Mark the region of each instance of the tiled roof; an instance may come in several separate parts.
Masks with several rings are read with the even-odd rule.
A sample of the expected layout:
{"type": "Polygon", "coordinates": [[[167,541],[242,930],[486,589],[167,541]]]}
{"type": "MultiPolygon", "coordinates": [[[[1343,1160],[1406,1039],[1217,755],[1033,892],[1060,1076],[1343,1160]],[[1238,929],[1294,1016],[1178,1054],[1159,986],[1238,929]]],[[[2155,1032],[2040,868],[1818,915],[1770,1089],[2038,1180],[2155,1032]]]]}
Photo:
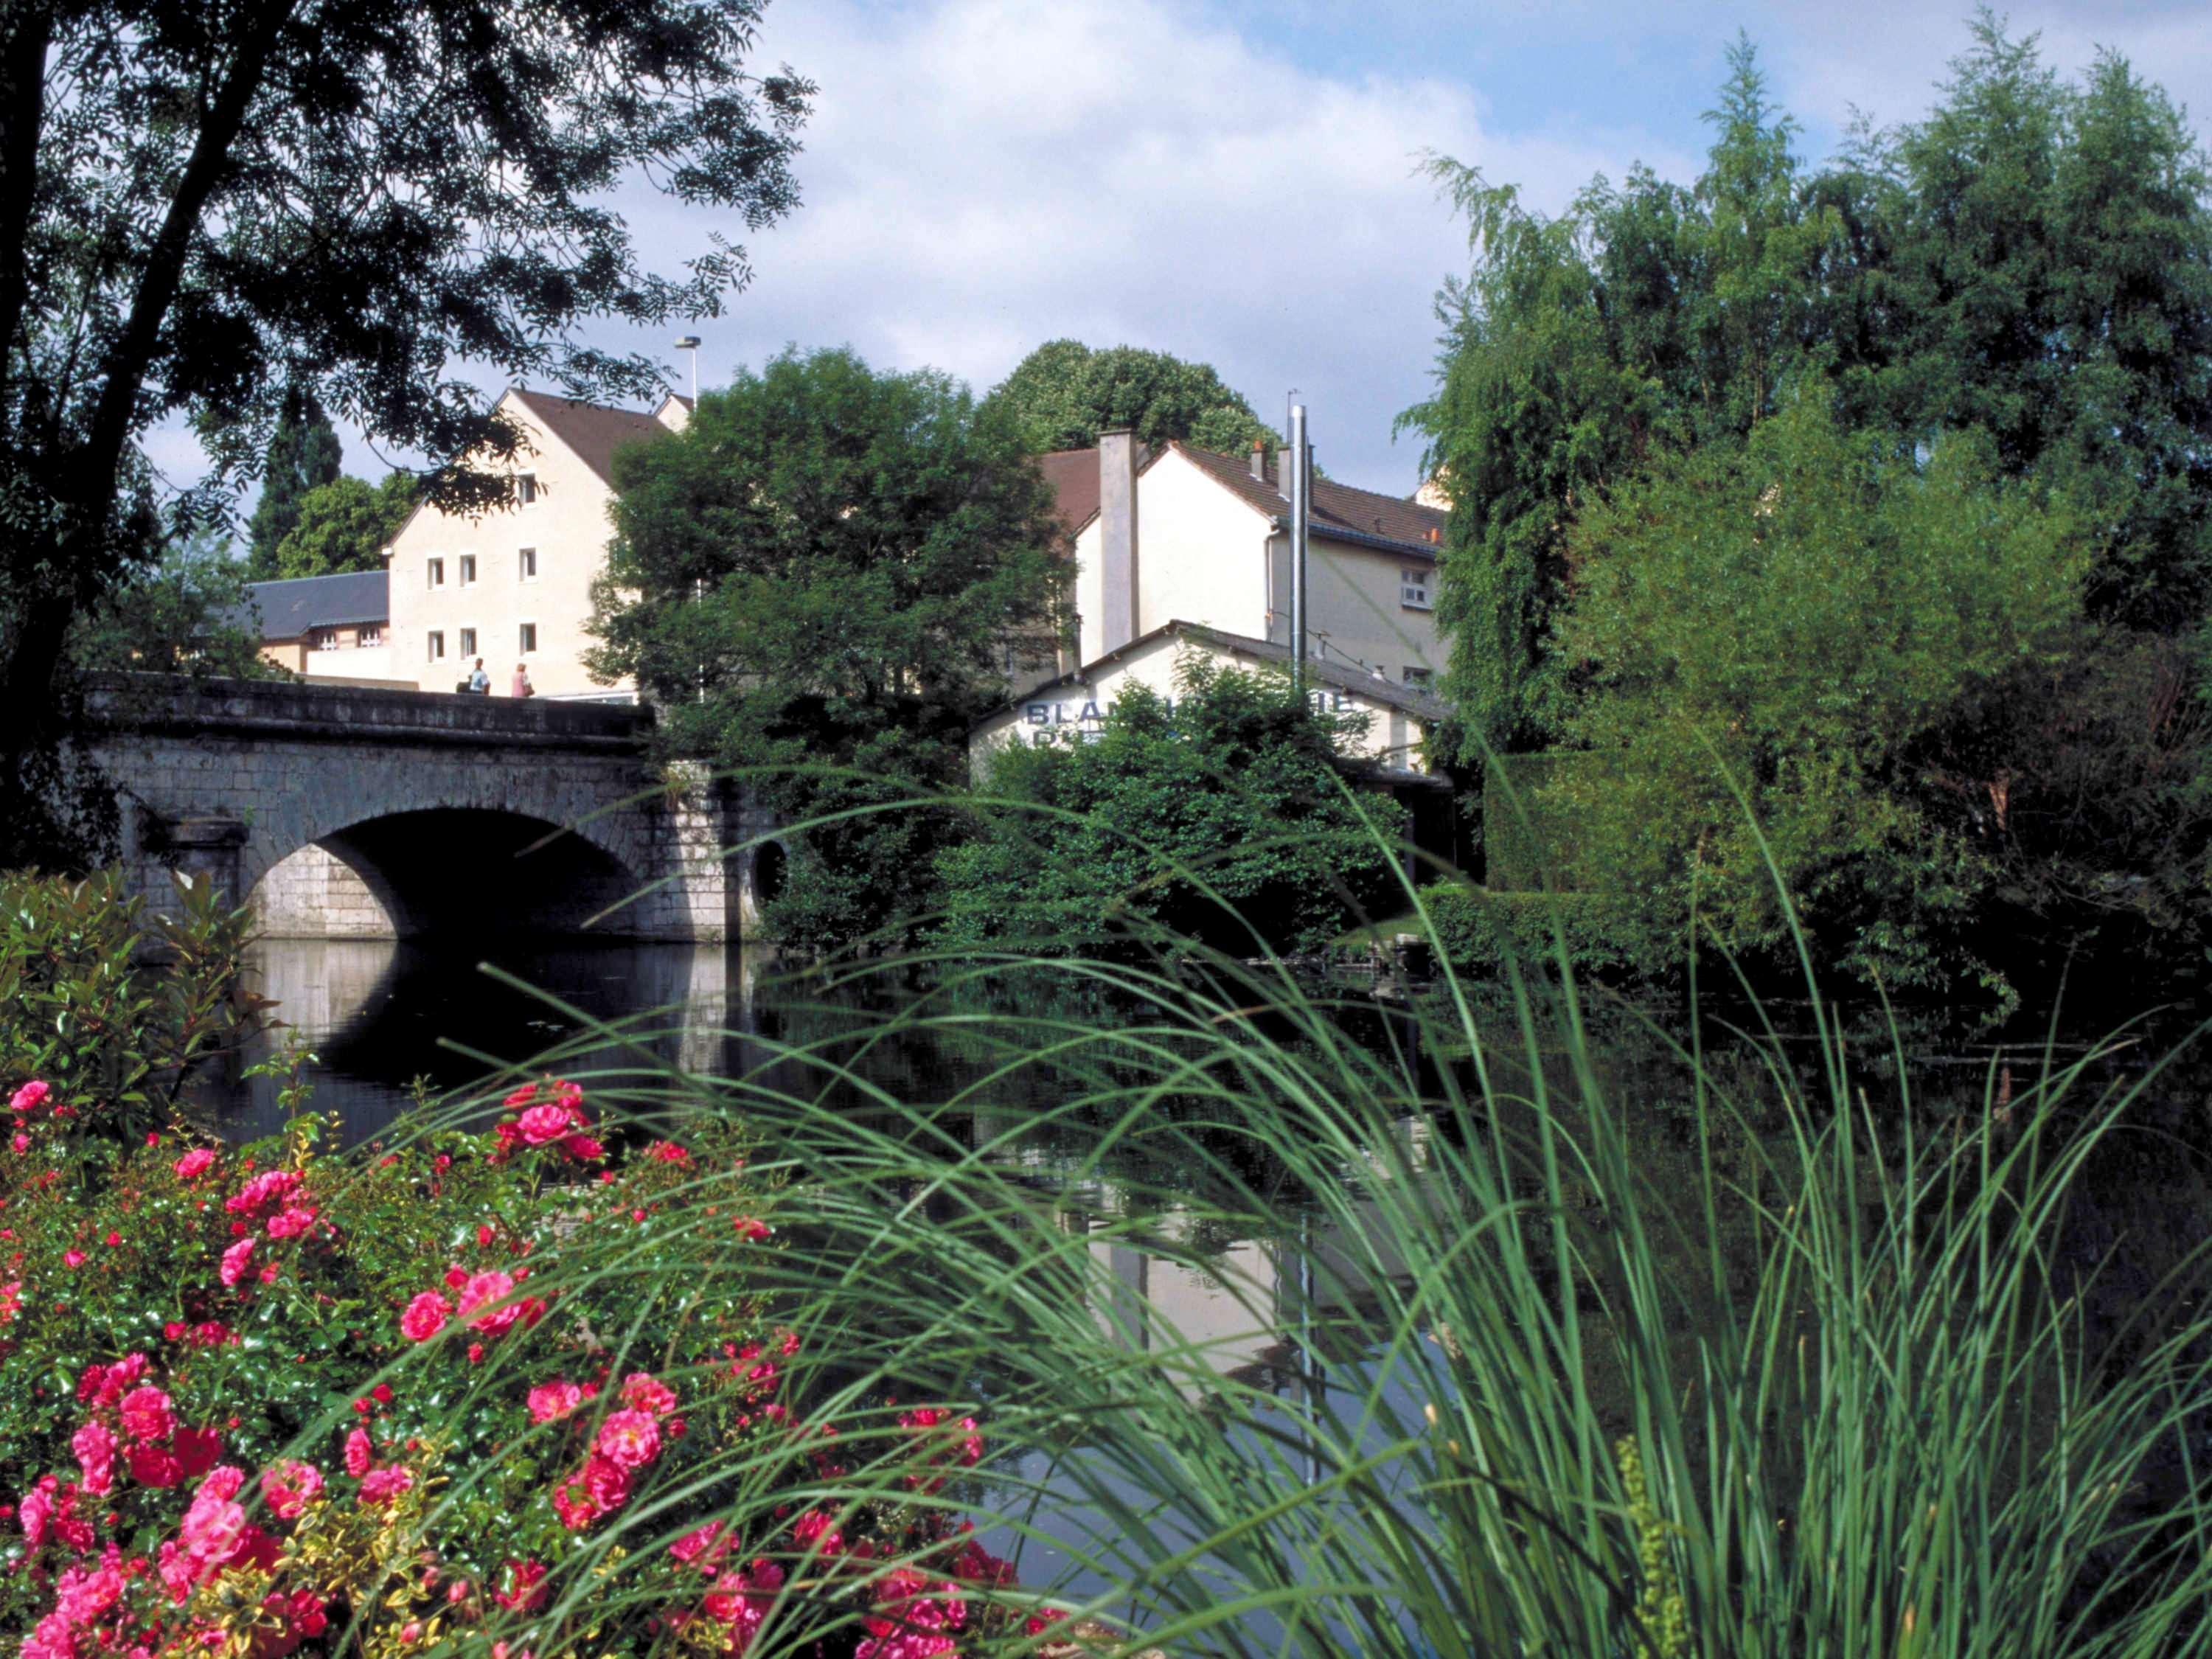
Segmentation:
{"type": "MultiPolygon", "coordinates": [[[[1433,556],[1438,550],[1448,513],[1420,503],[1317,477],[1314,480],[1310,527],[1316,536],[1384,544],[1433,556]]],[[[1099,495],[1097,451],[1087,449],[1059,452],[1040,458],[1039,464],[1057,496],[1059,514],[1073,535],[1097,514],[1099,495]]],[[[1175,441],[1168,446],[1262,514],[1288,517],[1288,501],[1277,487],[1274,454],[1267,456],[1265,479],[1252,477],[1248,459],[1223,455],[1175,441]]],[[[1141,459],[1145,467],[1157,459],[1158,452],[1141,459]]]]}
{"type": "Polygon", "coordinates": [[[1071,538],[1098,510],[1100,494],[1099,452],[1091,448],[1049,453],[1037,458],[1037,465],[1055,496],[1056,513],[1071,538]]]}
{"type": "Polygon", "coordinates": [[[246,589],[252,609],[258,612],[259,636],[266,641],[299,638],[315,628],[384,622],[389,620],[388,574],[382,569],[248,584],[246,589]]]}
{"type": "MultiPolygon", "coordinates": [[[[1438,543],[1430,540],[1432,530],[1439,539],[1449,516],[1444,512],[1405,499],[1358,489],[1322,477],[1313,479],[1310,523],[1311,533],[1325,536],[1343,531],[1435,553],[1438,543]]],[[[1171,447],[1203,471],[1264,513],[1288,514],[1288,501],[1278,487],[1274,455],[1267,456],[1265,479],[1253,477],[1248,459],[1222,455],[1176,441],[1171,447]]]]}
{"type": "Polygon", "coordinates": [[[606,483],[611,485],[611,459],[617,447],[642,439],[670,436],[671,428],[649,413],[619,410],[579,400],[518,389],[510,394],[606,483]]]}

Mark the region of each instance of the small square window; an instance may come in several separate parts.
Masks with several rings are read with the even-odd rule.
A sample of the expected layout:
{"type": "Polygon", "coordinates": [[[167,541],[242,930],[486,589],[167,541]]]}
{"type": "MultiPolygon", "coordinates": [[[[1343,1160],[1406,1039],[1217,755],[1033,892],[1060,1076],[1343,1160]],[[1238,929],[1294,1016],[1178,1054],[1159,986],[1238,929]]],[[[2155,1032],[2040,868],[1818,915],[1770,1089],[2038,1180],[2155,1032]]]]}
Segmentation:
{"type": "Polygon", "coordinates": [[[516,489],[519,503],[525,507],[534,505],[538,498],[538,483],[533,473],[525,473],[516,476],[516,489]]]}
{"type": "Polygon", "coordinates": [[[473,586],[477,580],[477,562],[475,555],[459,556],[458,574],[459,585],[465,587],[473,586]]]}
{"type": "Polygon", "coordinates": [[[430,588],[440,588],[445,585],[445,560],[441,557],[430,557],[426,562],[426,586],[430,588]]]}
{"type": "Polygon", "coordinates": [[[1433,609],[1431,595],[1431,572],[1425,568],[1401,568],[1401,605],[1407,608],[1427,610],[1433,609]]]}
{"type": "Polygon", "coordinates": [[[445,656],[445,635],[443,630],[431,630],[427,635],[428,659],[433,661],[441,660],[445,656]]]}
{"type": "Polygon", "coordinates": [[[533,547],[526,547],[519,550],[519,580],[526,582],[538,580],[538,550],[533,547]]]}
{"type": "Polygon", "coordinates": [[[538,648],[538,629],[535,623],[524,623],[520,625],[519,635],[520,651],[526,655],[536,652],[538,648]]]}
{"type": "Polygon", "coordinates": [[[477,635],[475,628],[464,628],[459,631],[459,652],[463,658],[471,658],[477,653],[477,635]]]}

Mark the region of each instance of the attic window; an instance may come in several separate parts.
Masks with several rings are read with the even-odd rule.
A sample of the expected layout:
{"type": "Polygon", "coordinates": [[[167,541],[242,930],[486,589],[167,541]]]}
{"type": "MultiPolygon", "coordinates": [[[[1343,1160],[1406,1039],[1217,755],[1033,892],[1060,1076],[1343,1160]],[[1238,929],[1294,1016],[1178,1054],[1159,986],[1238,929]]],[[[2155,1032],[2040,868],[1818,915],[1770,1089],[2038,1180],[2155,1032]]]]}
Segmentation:
{"type": "Polygon", "coordinates": [[[537,502],[538,495],[538,483],[533,473],[517,474],[516,483],[517,498],[520,505],[526,507],[533,505],[537,502]]]}

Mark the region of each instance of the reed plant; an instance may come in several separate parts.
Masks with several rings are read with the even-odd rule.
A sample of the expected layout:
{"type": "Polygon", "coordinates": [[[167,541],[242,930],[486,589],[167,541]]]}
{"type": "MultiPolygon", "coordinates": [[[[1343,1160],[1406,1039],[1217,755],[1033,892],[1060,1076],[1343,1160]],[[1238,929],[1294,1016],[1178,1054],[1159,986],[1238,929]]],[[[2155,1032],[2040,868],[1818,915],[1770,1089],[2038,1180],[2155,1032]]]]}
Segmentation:
{"type": "MultiPolygon", "coordinates": [[[[1176,1654],[1752,1656],[2160,1655],[2207,1651],[2212,1548],[2202,1488],[2212,1340],[2196,1243],[2164,1250],[2164,1279],[2090,1340],[2098,1276],[2066,1243],[2086,1171],[2133,1127],[2164,1069],[2051,1048],[2032,1083],[1990,1074],[1975,1108],[1921,1100],[1900,1038],[1873,1054],[1811,991],[1796,1036],[1753,1029],[1725,1068],[1705,1054],[1695,1006],[1672,1032],[1680,1086],[1664,1101],[1626,1096],[1608,1074],[1571,974],[1504,960],[1481,994],[1453,975],[1389,1015],[1271,957],[1256,930],[1244,958],[1171,939],[1104,963],[963,949],[814,969],[784,996],[783,1035],[730,1034],[744,1062],[726,1071],[672,1072],[653,1021],[607,1027],[565,1007],[582,1045],[635,1054],[586,1085],[667,1132],[699,1114],[740,1121],[786,1235],[763,1289],[803,1331],[802,1389],[857,1429],[858,1449],[896,1441],[899,1401],[927,1399],[984,1424],[994,1455],[926,1502],[957,1506],[1048,1601],[1137,1646],[1176,1654]],[[1212,1287],[1203,1329],[1115,1269],[1142,1256],[1151,1273],[1212,1287]],[[961,1064],[888,1087],[881,1051],[917,1042],[961,1064]],[[1125,1199],[1105,1213],[1088,1197],[1110,1169],[1125,1199]]],[[[853,1512],[900,1498],[897,1458],[856,1455],[806,1498],[853,1512]]]]}

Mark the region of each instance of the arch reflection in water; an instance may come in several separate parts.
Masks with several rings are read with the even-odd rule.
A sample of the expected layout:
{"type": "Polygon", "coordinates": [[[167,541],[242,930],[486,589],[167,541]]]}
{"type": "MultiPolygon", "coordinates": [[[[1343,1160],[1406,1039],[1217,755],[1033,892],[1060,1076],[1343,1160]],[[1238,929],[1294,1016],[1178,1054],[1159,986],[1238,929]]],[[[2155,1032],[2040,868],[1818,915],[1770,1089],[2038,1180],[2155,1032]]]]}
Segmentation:
{"type": "MultiPolygon", "coordinates": [[[[487,1066],[447,1045],[459,1045],[520,1065],[578,1034],[541,1000],[500,983],[477,970],[485,959],[597,1019],[617,1021],[655,1010],[667,1012],[644,1024],[652,1055],[690,1072],[716,1072],[730,1063],[731,1033],[746,1029],[748,966],[723,945],[521,945],[489,933],[482,940],[263,939],[248,963],[264,994],[276,1000],[276,1017],[294,1029],[320,1060],[310,1073],[317,1110],[337,1113],[348,1145],[374,1137],[410,1105],[411,1085],[420,1077],[438,1091],[464,1088],[487,1076],[487,1066]]],[[[271,1133],[282,1126],[277,1078],[239,1076],[230,1080],[225,1113],[228,1132],[240,1140],[271,1133]]],[[[574,1071],[638,1064],[635,1048],[592,1048],[563,1063],[574,1071]]],[[[258,1038],[246,1061],[267,1058],[283,1037],[280,1030],[258,1038]]]]}

